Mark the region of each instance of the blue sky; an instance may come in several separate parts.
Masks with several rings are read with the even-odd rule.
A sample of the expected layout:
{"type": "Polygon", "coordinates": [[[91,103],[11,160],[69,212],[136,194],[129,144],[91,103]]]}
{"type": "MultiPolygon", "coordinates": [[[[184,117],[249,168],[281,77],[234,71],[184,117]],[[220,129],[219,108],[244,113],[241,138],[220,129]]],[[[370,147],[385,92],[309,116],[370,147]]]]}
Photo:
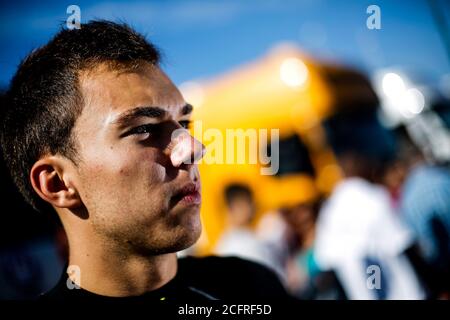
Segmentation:
{"type": "MultiPolygon", "coordinates": [[[[8,83],[21,59],[34,48],[45,43],[67,19],[66,7],[74,3],[81,8],[82,22],[97,18],[125,21],[144,33],[163,50],[165,57],[164,68],[177,84],[193,79],[206,78],[219,74],[262,55],[277,43],[288,41],[296,43],[299,47],[317,58],[333,60],[355,66],[370,72],[378,68],[395,66],[409,69],[427,76],[432,82],[437,81],[443,74],[450,73],[450,63],[426,0],[408,1],[353,0],[349,1],[314,0],[293,1],[249,0],[198,0],[146,1],[66,1],[44,0],[34,2],[17,0],[13,1],[2,1],[0,13],[0,85],[8,83]],[[366,9],[371,3],[381,7],[381,30],[369,30],[366,26],[366,9]]],[[[450,3],[444,0],[436,0],[447,18],[447,27],[450,28],[450,3]]]]}

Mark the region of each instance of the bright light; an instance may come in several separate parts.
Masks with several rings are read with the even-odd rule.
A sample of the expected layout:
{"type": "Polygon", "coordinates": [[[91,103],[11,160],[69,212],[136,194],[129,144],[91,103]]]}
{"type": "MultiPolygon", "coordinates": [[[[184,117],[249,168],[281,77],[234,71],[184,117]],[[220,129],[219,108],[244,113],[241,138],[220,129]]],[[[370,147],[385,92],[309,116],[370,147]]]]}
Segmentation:
{"type": "Polygon", "coordinates": [[[419,89],[412,86],[408,78],[400,76],[398,73],[393,72],[389,72],[382,75],[380,83],[382,92],[385,94],[381,96],[383,100],[382,105],[385,113],[391,122],[395,124],[396,123],[411,119],[420,114],[426,106],[426,102],[424,94],[419,89]]]}
{"type": "Polygon", "coordinates": [[[390,73],[385,74],[382,80],[382,85],[383,91],[387,96],[394,97],[402,96],[403,95],[406,88],[405,84],[403,80],[398,74],[392,72],[390,73]]]}
{"type": "Polygon", "coordinates": [[[280,77],[283,82],[287,85],[291,87],[297,88],[303,86],[307,80],[308,74],[308,70],[306,66],[300,59],[296,58],[286,58],[282,63],[280,67],[280,77]]]}
{"type": "Polygon", "coordinates": [[[414,117],[422,112],[425,106],[425,99],[423,95],[419,90],[415,88],[410,88],[412,89],[405,90],[401,96],[393,101],[398,110],[403,117],[409,119],[414,117]]]}
{"type": "Polygon", "coordinates": [[[197,107],[201,106],[204,101],[204,91],[202,87],[199,83],[191,81],[187,82],[185,82],[180,85],[179,88],[183,96],[186,101],[187,102],[191,104],[195,107],[197,107]]]}
{"type": "Polygon", "coordinates": [[[424,108],[425,104],[425,100],[423,95],[419,90],[415,88],[411,88],[406,91],[405,96],[405,105],[407,109],[411,114],[416,115],[420,113],[424,108]]]}

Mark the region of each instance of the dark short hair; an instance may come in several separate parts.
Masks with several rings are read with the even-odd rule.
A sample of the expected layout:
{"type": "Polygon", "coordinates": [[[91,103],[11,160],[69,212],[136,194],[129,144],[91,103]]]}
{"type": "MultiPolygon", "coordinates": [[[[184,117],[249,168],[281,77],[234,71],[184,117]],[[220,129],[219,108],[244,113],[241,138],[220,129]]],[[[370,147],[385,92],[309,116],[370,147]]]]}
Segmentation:
{"type": "Polygon", "coordinates": [[[127,25],[100,20],[96,20],[85,24],[81,24],[81,28],[72,30],[62,29],[45,45],[33,51],[21,62],[16,73],[12,79],[1,111],[1,129],[0,140],[5,161],[14,182],[28,203],[41,212],[50,207],[33,190],[29,177],[30,171],[35,162],[44,154],[62,154],[76,163],[76,142],[72,133],[75,122],[84,107],[79,85],[79,75],[81,71],[90,69],[101,63],[106,63],[114,69],[125,68],[135,68],[144,63],[159,65],[160,53],[153,45],[127,25]]]}

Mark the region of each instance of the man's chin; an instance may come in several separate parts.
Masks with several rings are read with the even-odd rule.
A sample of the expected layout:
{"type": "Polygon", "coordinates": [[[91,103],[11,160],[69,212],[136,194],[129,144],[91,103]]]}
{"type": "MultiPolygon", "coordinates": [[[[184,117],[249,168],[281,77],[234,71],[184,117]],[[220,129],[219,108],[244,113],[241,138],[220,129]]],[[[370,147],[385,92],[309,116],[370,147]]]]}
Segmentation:
{"type": "Polygon", "coordinates": [[[177,240],[176,242],[172,243],[169,245],[162,248],[157,249],[153,248],[149,251],[151,251],[153,255],[159,254],[163,254],[174,253],[187,249],[194,245],[197,241],[199,239],[200,235],[193,237],[192,234],[191,235],[177,240]]]}
{"type": "Polygon", "coordinates": [[[185,250],[191,247],[196,243],[198,239],[196,239],[193,241],[181,243],[173,248],[172,248],[171,252],[177,252],[185,250]]]}
{"type": "Polygon", "coordinates": [[[173,233],[172,237],[168,239],[167,244],[164,248],[160,249],[166,253],[172,253],[184,250],[192,246],[197,242],[200,237],[202,229],[200,220],[198,217],[198,221],[191,221],[186,225],[182,226],[178,226],[177,231],[173,233]]]}
{"type": "Polygon", "coordinates": [[[200,211],[200,206],[195,205],[195,206],[180,207],[176,207],[169,212],[170,219],[168,222],[173,230],[177,229],[177,233],[196,233],[201,232],[200,211]]]}
{"type": "Polygon", "coordinates": [[[193,222],[189,227],[185,229],[185,232],[183,232],[183,237],[180,238],[178,242],[180,244],[179,249],[178,251],[186,249],[190,247],[196,243],[200,237],[202,231],[202,227],[199,216],[196,220],[196,222],[193,222]]]}
{"type": "Polygon", "coordinates": [[[149,226],[146,232],[146,237],[134,243],[141,244],[141,250],[145,250],[147,253],[156,254],[174,253],[188,248],[195,244],[200,237],[202,230],[202,226],[200,217],[199,208],[192,207],[188,208],[177,208],[165,213],[165,218],[159,221],[158,225],[149,226]]]}

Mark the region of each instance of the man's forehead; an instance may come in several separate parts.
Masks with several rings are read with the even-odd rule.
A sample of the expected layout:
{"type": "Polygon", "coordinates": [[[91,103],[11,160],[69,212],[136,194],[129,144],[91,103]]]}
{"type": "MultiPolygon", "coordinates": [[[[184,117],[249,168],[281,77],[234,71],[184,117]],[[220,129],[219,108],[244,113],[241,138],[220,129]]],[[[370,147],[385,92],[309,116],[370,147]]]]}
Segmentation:
{"type": "Polygon", "coordinates": [[[113,116],[137,107],[146,106],[156,106],[166,111],[170,114],[178,114],[186,104],[180,93],[176,87],[159,67],[148,64],[134,69],[116,70],[106,66],[100,66],[85,73],[80,75],[81,90],[87,107],[91,109],[96,109],[91,111],[102,113],[107,111],[109,119],[113,116]]]}

